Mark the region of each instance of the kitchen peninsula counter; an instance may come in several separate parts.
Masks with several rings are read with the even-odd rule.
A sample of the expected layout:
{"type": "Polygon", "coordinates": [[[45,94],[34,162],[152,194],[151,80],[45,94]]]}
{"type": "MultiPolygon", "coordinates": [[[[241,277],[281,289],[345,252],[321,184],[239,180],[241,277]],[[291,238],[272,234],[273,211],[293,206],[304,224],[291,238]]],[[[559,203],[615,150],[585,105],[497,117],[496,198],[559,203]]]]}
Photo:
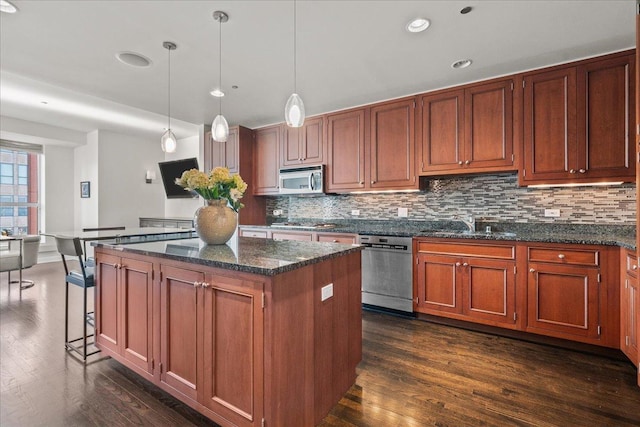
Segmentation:
{"type": "Polygon", "coordinates": [[[362,356],[361,307],[361,247],[356,245],[262,240],[241,237],[233,248],[226,245],[205,245],[198,239],[118,245],[107,242],[95,242],[96,268],[96,344],[103,352],[222,426],[312,426],[318,424],[356,380],[355,369],[362,356]]]}

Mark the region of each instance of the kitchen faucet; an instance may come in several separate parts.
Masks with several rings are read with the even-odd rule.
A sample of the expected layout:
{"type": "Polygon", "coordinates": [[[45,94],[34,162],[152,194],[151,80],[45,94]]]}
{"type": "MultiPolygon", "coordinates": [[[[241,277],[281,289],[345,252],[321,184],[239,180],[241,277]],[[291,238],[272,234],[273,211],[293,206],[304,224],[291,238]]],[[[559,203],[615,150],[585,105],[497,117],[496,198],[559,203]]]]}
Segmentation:
{"type": "Polygon", "coordinates": [[[473,215],[471,215],[466,219],[468,220],[457,218],[459,221],[464,223],[467,227],[469,232],[476,232],[476,223],[475,219],[473,215]]]}

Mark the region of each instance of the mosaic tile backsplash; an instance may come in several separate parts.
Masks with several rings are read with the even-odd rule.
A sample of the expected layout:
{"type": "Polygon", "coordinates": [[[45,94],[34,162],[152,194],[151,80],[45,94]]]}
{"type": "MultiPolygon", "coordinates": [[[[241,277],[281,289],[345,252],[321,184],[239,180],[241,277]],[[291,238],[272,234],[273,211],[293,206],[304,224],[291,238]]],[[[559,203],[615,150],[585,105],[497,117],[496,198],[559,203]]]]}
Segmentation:
{"type": "Polygon", "coordinates": [[[516,173],[501,174],[430,179],[427,190],[417,193],[330,195],[308,197],[292,196],[269,197],[267,201],[267,217],[271,222],[286,219],[318,218],[323,219],[397,219],[398,207],[408,208],[408,220],[444,220],[458,217],[463,218],[472,215],[479,220],[506,222],[525,222],[635,225],[636,211],[635,184],[624,184],[619,186],[551,188],[546,189],[519,187],[516,173]],[[560,218],[544,217],[544,209],[560,209],[560,218]],[[275,218],[271,215],[275,209],[283,210],[283,215],[275,218]],[[351,215],[351,210],[361,210],[357,218],[351,215]]]}

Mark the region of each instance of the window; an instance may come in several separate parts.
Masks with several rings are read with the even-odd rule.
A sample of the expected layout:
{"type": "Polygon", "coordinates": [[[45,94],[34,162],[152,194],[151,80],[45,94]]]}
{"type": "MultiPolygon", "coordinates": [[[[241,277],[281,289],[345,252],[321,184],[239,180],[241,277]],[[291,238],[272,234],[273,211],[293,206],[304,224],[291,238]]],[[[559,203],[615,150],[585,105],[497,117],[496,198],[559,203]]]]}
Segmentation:
{"type": "Polygon", "coordinates": [[[40,195],[39,186],[39,178],[40,158],[42,151],[42,147],[37,145],[25,144],[1,140],[0,145],[0,229],[4,232],[12,235],[23,234],[38,234],[39,230],[40,195]]]}

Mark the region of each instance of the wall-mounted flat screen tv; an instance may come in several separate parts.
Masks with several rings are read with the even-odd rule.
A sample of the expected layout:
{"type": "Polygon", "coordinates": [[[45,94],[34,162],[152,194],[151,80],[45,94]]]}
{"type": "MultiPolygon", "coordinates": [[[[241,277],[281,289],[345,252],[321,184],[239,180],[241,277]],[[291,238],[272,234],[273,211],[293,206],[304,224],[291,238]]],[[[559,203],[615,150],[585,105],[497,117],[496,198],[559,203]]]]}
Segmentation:
{"type": "Polygon", "coordinates": [[[192,169],[198,169],[198,163],[197,158],[186,158],[188,159],[175,160],[173,161],[159,162],[159,167],[167,198],[192,198],[197,196],[197,193],[188,191],[175,183],[176,179],[181,177],[184,171],[192,169]]]}

